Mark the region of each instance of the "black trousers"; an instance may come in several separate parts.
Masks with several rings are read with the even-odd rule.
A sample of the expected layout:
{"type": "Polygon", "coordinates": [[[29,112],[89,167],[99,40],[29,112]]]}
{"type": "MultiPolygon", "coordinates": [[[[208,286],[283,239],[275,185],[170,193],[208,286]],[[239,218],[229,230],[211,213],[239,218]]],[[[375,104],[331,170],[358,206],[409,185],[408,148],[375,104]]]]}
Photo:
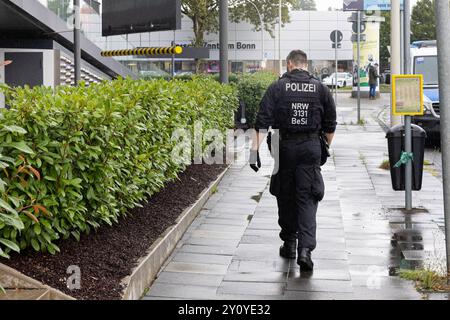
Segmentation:
{"type": "Polygon", "coordinates": [[[313,137],[306,137],[293,140],[284,140],[280,141],[279,165],[279,171],[275,179],[272,179],[272,184],[277,183],[278,187],[271,186],[272,190],[277,190],[276,194],[279,211],[279,224],[282,230],[279,237],[284,241],[297,240],[299,249],[306,248],[313,250],[316,248],[316,231],[317,227],[316,218],[318,203],[324,198],[325,188],[320,166],[321,152],[321,147],[319,138],[313,137]]]}

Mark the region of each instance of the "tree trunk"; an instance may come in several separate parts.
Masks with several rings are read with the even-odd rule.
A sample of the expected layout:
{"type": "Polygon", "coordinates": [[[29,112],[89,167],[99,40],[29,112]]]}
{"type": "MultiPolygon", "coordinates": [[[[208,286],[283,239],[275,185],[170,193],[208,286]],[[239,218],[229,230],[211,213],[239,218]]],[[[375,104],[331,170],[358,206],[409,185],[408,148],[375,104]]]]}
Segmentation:
{"type": "MultiPolygon", "coordinates": [[[[193,20],[194,28],[194,37],[195,35],[194,42],[194,46],[197,47],[204,47],[204,30],[203,25],[196,16],[192,19],[193,20]]],[[[203,68],[204,62],[202,59],[195,59],[196,65],[196,72],[197,74],[203,72],[203,68]]]]}

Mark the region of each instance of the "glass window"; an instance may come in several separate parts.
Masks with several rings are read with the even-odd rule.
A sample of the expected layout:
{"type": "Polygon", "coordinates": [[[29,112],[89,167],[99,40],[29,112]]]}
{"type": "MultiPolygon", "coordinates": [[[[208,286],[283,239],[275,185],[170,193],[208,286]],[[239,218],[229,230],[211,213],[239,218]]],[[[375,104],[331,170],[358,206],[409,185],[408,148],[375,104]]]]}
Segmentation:
{"type": "Polygon", "coordinates": [[[414,74],[423,74],[424,82],[425,85],[436,85],[439,83],[438,78],[438,69],[437,56],[421,56],[415,57],[414,64],[414,74]]]}

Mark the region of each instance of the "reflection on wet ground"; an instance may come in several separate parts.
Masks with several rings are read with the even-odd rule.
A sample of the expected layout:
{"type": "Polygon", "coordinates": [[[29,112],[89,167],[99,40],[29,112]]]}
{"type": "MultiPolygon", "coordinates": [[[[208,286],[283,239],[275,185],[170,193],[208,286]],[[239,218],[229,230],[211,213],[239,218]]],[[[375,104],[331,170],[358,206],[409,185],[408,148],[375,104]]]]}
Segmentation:
{"type": "Polygon", "coordinates": [[[396,275],[399,269],[413,270],[426,268],[428,270],[434,271],[440,274],[445,273],[445,248],[441,232],[435,224],[425,219],[429,214],[426,209],[416,209],[408,213],[403,210],[390,210],[397,218],[390,222],[393,234],[391,242],[393,250],[393,259],[390,268],[390,274],[396,275]],[[403,222],[398,219],[398,215],[403,215],[403,222]]]}

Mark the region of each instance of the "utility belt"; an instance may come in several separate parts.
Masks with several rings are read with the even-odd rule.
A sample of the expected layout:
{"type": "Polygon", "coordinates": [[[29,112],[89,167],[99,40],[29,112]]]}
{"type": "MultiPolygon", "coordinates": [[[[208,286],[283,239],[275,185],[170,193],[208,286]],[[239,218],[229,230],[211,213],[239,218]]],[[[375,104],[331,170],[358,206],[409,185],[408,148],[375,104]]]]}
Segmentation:
{"type": "Polygon", "coordinates": [[[317,132],[305,133],[293,133],[283,132],[281,133],[280,134],[280,140],[295,140],[308,139],[319,138],[320,136],[321,135],[317,132]]]}

